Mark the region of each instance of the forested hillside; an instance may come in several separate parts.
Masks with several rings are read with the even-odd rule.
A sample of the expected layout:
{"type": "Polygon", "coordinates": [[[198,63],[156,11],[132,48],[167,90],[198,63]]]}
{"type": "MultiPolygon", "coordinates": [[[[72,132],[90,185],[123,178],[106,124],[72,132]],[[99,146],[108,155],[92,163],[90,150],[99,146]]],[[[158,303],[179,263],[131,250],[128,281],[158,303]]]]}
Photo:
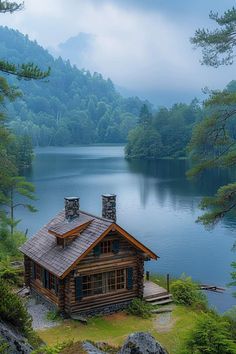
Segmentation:
{"type": "MultiPolygon", "coordinates": [[[[156,111],[151,112],[146,105],[142,106],[139,117],[137,126],[129,132],[128,141],[126,148],[126,157],[131,158],[153,159],[164,158],[173,158],[186,157],[188,154],[187,147],[191,139],[193,128],[206,118],[212,115],[215,110],[206,102],[200,103],[197,99],[193,99],[189,105],[182,103],[175,104],[170,108],[163,107],[156,111]]],[[[236,81],[232,80],[223,91],[225,95],[236,92],[236,81]]],[[[231,139],[235,134],[234,124],[231,124],[230,131],[231,139]]],[[[221,109],[225,109],[223,105],[221,109]]],[[[220,108],[220,103],[217,108],[220,108]]]]}
{"type": "Polygon", "coordinates": [[[87,144],[97,142],[110,142],[114,143],[126,141],[128,132],[135,126],[143,102],[136,97],[124,99],[116,90],[111,80],[104,80],[101,74],[97,73],[92,74],[88,71],[79,69],[71,65],[69,61],[64,61],[60,58],[54,59],[45,49],[38,45],[36,41],[30,41],[27,35],[25,36],[17,31],[4,27],[0,27],[0,49],[1,57],[14,63],[33,62],[43,69],[51,68],[51,74],[45,82],[33,81],[27,82],[9,78],[10,84],[15,84],[22,90],[23,96],[7,106],[10,128],[19,135],[28,135],[32,137],[33,144],[37,146],[77,144],[87,144]]]}

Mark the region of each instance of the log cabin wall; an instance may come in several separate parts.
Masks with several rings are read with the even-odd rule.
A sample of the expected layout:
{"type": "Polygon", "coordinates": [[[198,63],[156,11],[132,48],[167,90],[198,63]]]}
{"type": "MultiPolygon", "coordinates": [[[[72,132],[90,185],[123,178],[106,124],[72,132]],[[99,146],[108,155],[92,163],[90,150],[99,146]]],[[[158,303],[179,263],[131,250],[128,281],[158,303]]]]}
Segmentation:
{"type": "Polygon", "coordinates": [[[30,258],[25,255],[24,256],[24,281],[26,286],[28,287],[30,286],[31,272],[31,262],[30,258]]]}
{"type": "Polygon", "coordinates": [[[60,280],[56,277],[54,277],[57,285],[57,289],[50,289],[49,284],[46,287],[41,276],[39,280],[39,276],[35,273],[37,273],[37,267],[39,267],[41,275],[46,270],[31,260],[29,258],[30,268],[29,285],[32,293],[43,300],[44,298],[47,303],[48,303],[59,310],[63,312],[64,312],[65,305],[64,284],[64,280],[60,280]]]}
{"type": "Polygon", "coordinates": [[[136,297],[142,297],[143,293],[144,259],[138,250],[122,236],[116,232],[111,233],[104,238],[102,242],[110,240],[112,242],[115,240],[119,240],[119,251],[116,253],[111,252],[109,253],[96,255],[96,249],[89,253],[70,273],[65,280],[65,311],[70,314],[78,312],[85,312],[88,310],[99,308],[110,305],[129,301],[136,297]],[[124,269],[125,271],[125,288],[90,296],[82,296],[79,300],[76,293],[76,278],[97,274],[106,273],[118,270],[118,271],[124,269]],[[127,282],[128,270],[132,269],[132,288],[127,288],[127,282]]]}

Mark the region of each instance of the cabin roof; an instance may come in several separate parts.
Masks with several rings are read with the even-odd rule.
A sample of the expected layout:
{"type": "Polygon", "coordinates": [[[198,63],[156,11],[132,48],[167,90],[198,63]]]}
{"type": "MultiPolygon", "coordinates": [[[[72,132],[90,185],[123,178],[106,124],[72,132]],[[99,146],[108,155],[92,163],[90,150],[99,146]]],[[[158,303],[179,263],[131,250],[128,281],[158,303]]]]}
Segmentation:
{"type": "Polygon", "coordinates": [[[48,229],[49,232],[59,237],[66,236],[74,232],[78,231],[89,223],[94,219],[91,215],[83,214],[81,212],[79,217],[76,217],[69,221],[65,218],[61,221],[56,223],[56,224],[51,225],[48,229]]]}
{"type": "Polygon", "coordinates": [[[31,238],[26,241],[20,248],[23,253],[40,265],[62,279],[79,260],[86,256],[105,235],[114,228],[132,243],[133,243],[135,247],[141,250],[150,258],[157,259],[158,256],[111,220],[91,215],[91,214],[81,211],[78,217],[69,222],[65,218],[65,214],[64,210],[56,215],[49,223],[44,226],[31,238]],[[73,234],[73,230],[80,233],[73,241],[63,248],[57,244],[54,234],[58,235],[73,234]],[[82,229],[78,228],[83,225],[82,229]]]}

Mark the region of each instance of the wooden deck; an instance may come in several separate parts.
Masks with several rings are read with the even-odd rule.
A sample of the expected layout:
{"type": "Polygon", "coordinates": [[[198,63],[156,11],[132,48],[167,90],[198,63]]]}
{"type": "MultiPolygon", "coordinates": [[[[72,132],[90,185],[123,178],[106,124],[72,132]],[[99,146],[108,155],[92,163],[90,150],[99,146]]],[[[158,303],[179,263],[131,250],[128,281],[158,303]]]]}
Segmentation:
{"type": "Polygon", "coordinates": [[[145,281],[144,284],[144,298],[145,300],[151,298],[156,298],[160,296],[168,294],[167,290],[164,288],[158,285],[151,281],[145,281]]]}

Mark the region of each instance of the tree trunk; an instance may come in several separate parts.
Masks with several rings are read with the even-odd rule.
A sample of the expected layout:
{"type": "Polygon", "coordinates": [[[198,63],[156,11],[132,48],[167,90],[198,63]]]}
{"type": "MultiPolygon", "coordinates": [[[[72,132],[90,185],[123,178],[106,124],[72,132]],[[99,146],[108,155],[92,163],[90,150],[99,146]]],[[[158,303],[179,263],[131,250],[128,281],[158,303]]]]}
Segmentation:
{"type": "Polygon", "coordinates": [[[13,191],[11,188],[10,195],[10,231],[12,237],[14,230],[14,212],[13,197],[13,191]]]}

